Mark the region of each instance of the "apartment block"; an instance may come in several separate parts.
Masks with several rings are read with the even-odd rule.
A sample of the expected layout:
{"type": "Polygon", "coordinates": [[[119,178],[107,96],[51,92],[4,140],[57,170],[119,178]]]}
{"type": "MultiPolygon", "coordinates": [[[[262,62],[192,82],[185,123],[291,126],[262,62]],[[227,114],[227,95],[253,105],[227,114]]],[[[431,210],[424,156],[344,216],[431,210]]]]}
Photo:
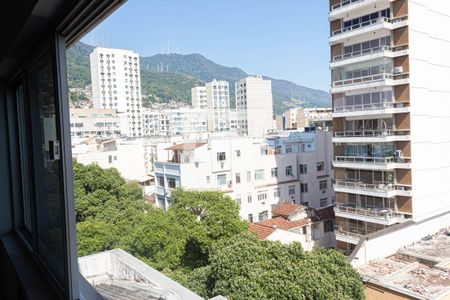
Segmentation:
{"type": "MultiPolygon", "coordinates": [[[[306,127],[332,128],[332,108],[294,108],[289,110],[284,113],[284,129],[289,130],[302,129],[306,127]]],[[[277,123],[277,127],[279,126],[277,123]]]]}
{"type": "Polygon", "coordinates": [[[429,222],[450,211],[450,187],[446,181],[450,176],[449,138],[448,131],[450,127],[449,104],[450,89],[447,80],[450,76],[450,39],[447,31],[450,26],[450,4],[446,1],[404,0],[360,0],[352,1],[330,0],[331,90],[333,102],[334,155],[336,204],[337,246],[349,254],[358,245],[362,246],[369,236],[386,232],[388,227],[398,228],[404,222],[422,223],[429,222]]]}
{"type": "Polygon", "coordinates": [[[236,101],[236,106],[238,114],[238,118],[239,134],[256,137],[262,137],[266,135],[268,130],[273,129],[273,105],[271,80],[265,80],[259,74],[258,76],[250,76],[240,80],[235,83],[236,101]]]}
{"type": "Polygon", "coordinates": [[[121,135],[120,126],[120,122],[115,109],[70,109],[70,129],[72,137],[84,137],[88,136],[107,137],[117,137],[121,135]]]}
{"type": "Polygon", "coordinates": [[[243,137],[213,138],[203,140],[185,141],[166,148],[167,155],[158,155],[158,160],[155,164],[157,206],[165,208],[171,205],[171,192],[174,188],[181,187],[188,189],[213,190],[223,191],[239,204],[241,217],[252,222],[261,221],[271,218],[271,206],[281,201],[306,205],[315,208],[326,207],[333,203],[331,160],[331,132],[306,133],[287,133],[283,136],[274,136],[270,139],[243,137]],[[330,151],[326,152],[327,146],[330,151]]]}
{"type": "Polygon", "coordinates": [[[143,128],[144,136],[150,137],[151,136],[172,136],[201,133],[207,132],[207,112],[205,109],[193,108],[180,108],[178,109],[170,109],[160,110],[144,109],[143,114],[143,128]]]}
{"type": "Polygon", "coordinates": [[[92,92],[94,108],[101,109],[115,109],[120,119],[120,128],[123,135],[130,137],[137,137],[142,136],[142,122],[141,111],[142,107],[139,59],[139,55],[131,51],[118,49],[104,48],[96,47],[90,56],[92,87],[92,92]]]}
{"type": "Polygon", "coordinates": [[[206,84],[207,109],[208,125],[208,131],[214,131],[218,132],[230,130],[230,107],[229,88],[229,84],[227,81],[215,80],[214,80],[206,84]]]}
{"type": "Polygon", "coordinates": [[[195,87],[191,88],[191,105],[196,108],[206,109],[207,107],[207,91],[206,87],[205,87],[199,86],[201,87],[195,87]]]}

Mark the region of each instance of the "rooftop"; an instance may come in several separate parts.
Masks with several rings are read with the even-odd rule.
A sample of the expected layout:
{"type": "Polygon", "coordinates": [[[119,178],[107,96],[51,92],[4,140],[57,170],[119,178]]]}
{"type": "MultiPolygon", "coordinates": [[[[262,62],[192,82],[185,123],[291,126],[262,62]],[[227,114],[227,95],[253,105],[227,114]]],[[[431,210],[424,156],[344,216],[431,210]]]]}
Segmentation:
{"type": "Polygon", "coordinates": [[[272,208],[272,214],[277,215],[283,216],[287,217],[297,212],[301,207],[302,206],[292,203],[280,203],[278,204],[272,208]]]}
{"type": "Polygon", "coordinates": [[[276,230],[279,229],[284,230],[288,230],[303,226],[304,226],[310,223],[310,219],[303,219],[294,221],[290,221],[283,217],[278,216],[270,219],[253,224],[249,227],[249,231],[256,233],[259,239],[265,239],[276,230]]]}
{"type": "Polygon", "coordinates": [[[183,143],[181,144],[177,144],[167,148],[164,149],[166,150],[170,150],[174,151],[183,150],[192,150],[202,146],[206,144],[207,143],[183,143]]]}
{"type": "Polygon", "coordinates": [[[442,299],[445,297],[450,297],[450,228],[446,228],[435,234],[427,236],[413,244],[400,249],[392,256],[371,261],[358,269],[366,282],[384,287],[417,299],[442,299]]]}

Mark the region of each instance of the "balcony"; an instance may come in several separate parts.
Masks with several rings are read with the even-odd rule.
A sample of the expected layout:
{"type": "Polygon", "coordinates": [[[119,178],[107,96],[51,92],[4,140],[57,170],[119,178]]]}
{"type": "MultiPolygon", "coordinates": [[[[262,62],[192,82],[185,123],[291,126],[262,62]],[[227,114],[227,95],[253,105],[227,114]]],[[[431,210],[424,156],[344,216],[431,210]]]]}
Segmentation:
{"type": "Polygon", "coordinates": [[[383,86],[392,86],[405,84],[409,84],[409,73],[400,73],[396,74],[390,73],[380,73],[378,74],[370,75],[341,80],[337,80],[332,83],[331,92],[334,93],[341,93],[354,90],[361,89],[371,88],[383,86]]]}
{"type": "Polygon", "coordinates": [[[354,244],[356,245],[362,237],[368,234],[375,232],[376,230],[371,231],[366,229],[352,226],[347,226],[344,228],[339,227],[341,226],[337,226],[336,231],[335,229],[336,240],[348,243],[354,244]]]}
{"type": "Polygon", "coordinates": [[[333,162],[333,167],[366,170],[377,170],[384,171],[396,169],[411,169],[410,159],[401,157],[379,157],[357,156],[336,156],[333,162]]]}
{"type": "Polygon", "coordinates": [[[351,204],[343,204],[334,206],[334,210],[337,217],[341,217],[351,219],[353,219],[366,222],[379,224],[389,226],[400,222],[405,220],[405,215],[400,213],[396,212],[389,208],[377,207],[366,208],[360,207],[356,207],[351,204]]]}
{"type": "Polygon", "coordinates": [[[408,25],[408,16],[400,16],[402,17],[393,18],[381,17],[376,19],[370,20],[350,26],[341,28],[336,30],[332,31],[330,39],[330,43],[333,44],[343,43],[352,39],[357,36],[375,32],[378,35],[384,35],[388,34],[393,30],[398,28],[403,27],[408,25]]]}
{"type": "Polygon", "coordinates": [[[409,106],[406,106],[406,103],[386,102],[377,102],[379,103],[358,104],[350,105],[334,106],[333,118],[360,116],[362,111],[365,116],[381,116],[389,114],[402,113],[406,113],[410,112],[409,106]]]}
{"type": "Polygon", "coordinates": [[[390,58],[394,58],[400,56],[408,55],[408,45],[397,46],[395,47],[383,45],[378,47],[370,48],[343,54],[337,55],[333,57],[330,63],[330,68],[335,68],[340,67],[344,65],[351,64],[360,63],[364,61],[376,59],[385,57],[390,58]]]}
{"type": "Polygon", "coordinates": [[[341,19],[345,17],[350,13],[359,15],[362,12],[368,9],[373,9],[373,6],[376,5],[380,6],[388,4],[394,0],[343,0],[338,3],[330,7],[329,19],[332,20],[337,19],[341,19]]]}
{"type": "Polygon", "coordinates": [[[363,143],[379,143],[401,141],[410,141],[410,130],[402,130],[388,129],[386,130],[368,130],[348,131],[334,132],[333,143],[350,143],[354,142],[363,143]]]}
{"type": "Polygon", "coordinates": [[[371,183],[364,183],[359,181],[349,180],[336,180],[334,186],[334,191],[337,192],[356,194],[385,198],[392,198],[396,196],[406,196],[410,197],[412,194],[412,190],[411,186],[395,184],[387,182],[371,183]]]}

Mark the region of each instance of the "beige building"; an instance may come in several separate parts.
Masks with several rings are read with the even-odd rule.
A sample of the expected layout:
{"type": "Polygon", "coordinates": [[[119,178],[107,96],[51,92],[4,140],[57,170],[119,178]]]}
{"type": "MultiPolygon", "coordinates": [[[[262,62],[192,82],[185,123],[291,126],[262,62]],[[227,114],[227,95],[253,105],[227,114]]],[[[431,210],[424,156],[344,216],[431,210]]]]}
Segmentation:
{"type": "Polygon", "coordinates": [[[70,121],[71,137],[78,137],[95,136],[100,137],[111,137],[120,136],[121,133],[120,128],[120,121],[115,109],[70,109],[70,121]]]}
{"type": "Polygon", "coordinates": [[[191,105],[195,108],[206,109],[207,107],[207,91],[206,87],[200,86],[199,87],[195,87],[191,88],[191,105]]]}
{"type": "Polygon", "coordinates": [[[288,110],[284,113],[285,127],[286,130],[301,129],[307,127],[316,127],[327,128],[332,127],[332,108],[296,108],[288,110]]]}

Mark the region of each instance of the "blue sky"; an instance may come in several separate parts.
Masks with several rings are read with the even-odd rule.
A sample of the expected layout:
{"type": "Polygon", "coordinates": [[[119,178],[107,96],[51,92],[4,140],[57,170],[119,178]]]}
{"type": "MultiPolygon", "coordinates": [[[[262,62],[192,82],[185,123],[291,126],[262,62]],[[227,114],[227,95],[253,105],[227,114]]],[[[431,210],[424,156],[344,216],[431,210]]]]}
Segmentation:
{"type": "Polygon", "coordinates": [[[160,53],[174,52],[183,54],[198,53],[222,65],[239,67],[250,74],[262,74],[276,78],[289,80],[301,85],[328,91],[330,78],[328,67],[329,54],[328,39],[327,7],[328,0],[143,0],[129,0],[125,4],[84,38],[83,42],[100,46],[130,49],[145,57],[160,53]]]}

